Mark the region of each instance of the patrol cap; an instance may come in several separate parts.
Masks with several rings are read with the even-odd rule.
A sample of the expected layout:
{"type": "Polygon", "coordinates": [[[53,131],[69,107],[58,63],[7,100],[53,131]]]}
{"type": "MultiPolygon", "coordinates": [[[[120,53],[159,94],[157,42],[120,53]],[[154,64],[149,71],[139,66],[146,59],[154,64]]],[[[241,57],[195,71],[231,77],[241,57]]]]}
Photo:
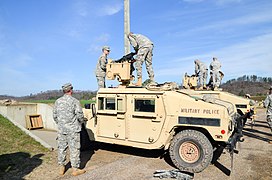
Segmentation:
{"type": "Polygon", "coordinates": [[[68,91],[73,89],[73,87],[71,83],[67,83],[62,86],[62,90],[65,92],[69,92],[68,91]]]}
{"type": "Polygon", "coordinates": [[[245,97],[251,98],[250,94],[245,94],[245,97]]]}
{"type": "Polygon", "coordinates": [[[110,51],[110,47],[108,46],[103,46],[102,51],[105,50],[110,51]]]}

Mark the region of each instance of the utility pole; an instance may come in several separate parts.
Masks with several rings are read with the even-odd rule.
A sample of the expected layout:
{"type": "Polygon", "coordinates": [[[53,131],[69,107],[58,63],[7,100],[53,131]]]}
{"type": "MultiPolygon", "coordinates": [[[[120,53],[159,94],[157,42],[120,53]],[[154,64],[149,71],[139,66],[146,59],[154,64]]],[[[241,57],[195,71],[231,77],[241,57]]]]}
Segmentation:
{"type": "Polygon", "coordinates": [[[128,39],[127,36],[130,31],[130,0],[124,0],[124,44],[125,54],[129,54],[130,52],[130,44],[128,39]]]}

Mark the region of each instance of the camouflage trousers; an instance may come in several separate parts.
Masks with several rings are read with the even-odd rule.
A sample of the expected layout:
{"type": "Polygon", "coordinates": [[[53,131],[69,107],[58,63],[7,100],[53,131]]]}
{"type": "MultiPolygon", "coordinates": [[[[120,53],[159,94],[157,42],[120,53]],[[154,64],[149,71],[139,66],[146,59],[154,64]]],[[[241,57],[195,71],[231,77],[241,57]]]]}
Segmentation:
{"type": "Polygon", "coordinates": [[[153,45],[148,46],[150,47],[146,47],[139,49],[139,50],[137,54],[135,65],[135,66],[137,73],[137,78],[142,77],[142,65],[145,60],[146,69],[150,80],[154,81],[154,73],[152,65],[152,58],[153,54],[152,53],[153,49],[153,45]]]}
{"type": "Polygon", "coordinates": [[[71,166],[74,168],[79,168],[80,164],[80,132],[73,132],[66,134],[58,133],[57,141],[58,145],[58,164],[61,165],[65,165],[67,150],[69,146],[70,154],[70,158],[71,166]]]}
{"type": "Polygon", "coordinates": [[[267,115],[267,122],[271,130],[272,133],[272,115],[267,115]]]}
{"type": "Polygon", "coordinates": [[[207,69],[199,71],[199,74],[198,74],[200,86],[206,86],[207,76],[208,70],[207,69]]]}
{"type": "Polygon", "coordinates": [[[221,80],[219,70],[213,70],[212,73],[213,87],[219,87],[220,85],[221,80]]]}
{"type": "Polygon", "coordinates": [[[98,89],[103,88],[105,88],[106,87],[105,82],[105,77],[103,76],[96,76],[98,85],[98,89]]]}

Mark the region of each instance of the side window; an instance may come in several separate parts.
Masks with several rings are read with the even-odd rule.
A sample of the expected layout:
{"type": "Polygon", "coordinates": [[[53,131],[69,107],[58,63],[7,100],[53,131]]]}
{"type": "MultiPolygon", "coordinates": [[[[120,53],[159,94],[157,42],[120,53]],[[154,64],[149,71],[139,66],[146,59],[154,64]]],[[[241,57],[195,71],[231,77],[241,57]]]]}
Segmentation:
{"type": "Polygon", "coordinates": [[[102,97],[98,97],[98,110],[104,110],[104,98],[102,97]]]}
{"type": "Polygon", "coordinates": [[[124,110],[123,103],[123,99],[117,99],[117,110],[119,111],[123,111],[124,110]]]}
{"type": "Polygon", "coordinates": [[[105,109],[108,110],[115,110],[115,98],[107,98],[105,99],[106,101],[106,105],[105,109]]]}
{"type": "Polygon", "coordinates": [[[155,112],[155,99],[135,99],[135,103],[134,110],[136,112],[155,112]]]}

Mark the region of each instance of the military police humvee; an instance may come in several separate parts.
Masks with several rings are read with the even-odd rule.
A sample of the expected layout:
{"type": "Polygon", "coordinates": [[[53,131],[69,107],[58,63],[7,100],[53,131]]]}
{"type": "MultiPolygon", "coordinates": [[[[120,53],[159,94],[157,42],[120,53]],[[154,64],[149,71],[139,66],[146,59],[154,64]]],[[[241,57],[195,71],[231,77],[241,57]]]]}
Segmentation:
{"type": "Polygon", "coordinates": [[[235,95],[224,91],[218,90],[219,91],[203,90],[196,90],[197,82],[198,81],[197,77],[185,75],[183,79],[184,85],[183,84],[184,90],[183,88],[182,92],[187,93],[193,96],[201,98],[209,96],[210,98],[217,99],[221,99],[221,100],[230,102],[235,105],[238,114],[242,116],[244,116],[243,123],[244,124],[246,123],[247,117],[251,119],[255,112],[254,113],[256,103],[253,100],[235,95]]]}
{"type": "MultiPolygon", "coordinates": [[[[158,86],[154,88],[149,88],[130,86],[122,80],[126,79],[130,79],[128,72],[125,76],[119,77],[119,81],[122,82],[122,86],[115,88],[102,88],[97,92],[96,103],[91,105],[90,109],[84,109],[84,114],[86,118],[86,128],[91,138],[96,141],[135,147],[146,149],[163,149],[168,150],[172,161],[176,167],[181,170],[195,173],[203,171],[211,162],[214,154],[214,148],[221,147],[226,148],[230,153],[234,152],[236,144],[242,136],[241,118],[237,114],[235,106],[231,103],[218,99],[212,102],[195,97],[174,88],[165,89],[158,86]]],[[[111,72],[109,76],[118,75],[117,71],[121,72],[120,69],[115,72],[116,67],[126,68],[125,71],[129,72],[129,65],[123,66],[118,63],[110,62],[107,66],[107,72],[111,72]]]]}

